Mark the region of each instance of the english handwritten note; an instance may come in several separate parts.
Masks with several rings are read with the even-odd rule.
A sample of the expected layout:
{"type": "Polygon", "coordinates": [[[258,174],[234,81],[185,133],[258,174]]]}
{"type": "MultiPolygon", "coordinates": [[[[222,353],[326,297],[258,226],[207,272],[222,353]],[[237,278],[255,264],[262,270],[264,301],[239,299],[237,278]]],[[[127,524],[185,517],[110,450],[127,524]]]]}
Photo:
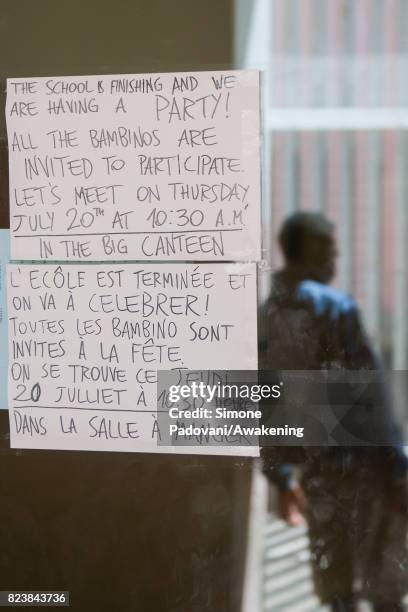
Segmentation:
{"type": "Polygon", "coordinates": [[[11,258],[21,260],[203,260],[260,260],[259,74],[255,71],[212,72],[8,79],[6,112],[10,162],[11,258]]]}

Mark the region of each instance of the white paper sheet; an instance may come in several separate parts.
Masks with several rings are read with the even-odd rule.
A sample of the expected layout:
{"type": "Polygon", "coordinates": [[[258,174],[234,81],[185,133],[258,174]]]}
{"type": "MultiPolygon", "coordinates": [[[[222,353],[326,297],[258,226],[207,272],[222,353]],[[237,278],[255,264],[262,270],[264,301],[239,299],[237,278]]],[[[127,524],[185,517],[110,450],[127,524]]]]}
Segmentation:
{"type": "Polygon", "coordinates": [[[212,72],[8,79],[6,113],[9,143],[11,255],[16,260],[73,260],[84,261],[113,260],[228,260],[255,261],[260,259],[260,182],[259,73],[255,71],[212,72]]]}
{"type": "Polygon", "coordinates": [[[30,448],[115,451],[258,455],[258,448],[243,445],[210,447],[165,447],[157,445],[156,371],[182,368],[209,370],[257,370],[256,264],[138,264],[70,265],[8,265],[9,389],[11,444],[13,448],[30,448]]]}

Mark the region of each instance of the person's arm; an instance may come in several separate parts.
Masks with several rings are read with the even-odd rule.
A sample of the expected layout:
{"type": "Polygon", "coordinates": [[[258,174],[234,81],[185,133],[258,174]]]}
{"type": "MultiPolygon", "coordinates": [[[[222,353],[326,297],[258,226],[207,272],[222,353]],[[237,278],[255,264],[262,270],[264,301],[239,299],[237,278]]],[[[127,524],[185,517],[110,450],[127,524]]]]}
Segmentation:
{"type": "Polygon", "coordinates": [[[272,447],[263,447],[260,452],[262,460],[262,472],[270,483],[275,485],[280,490],[284,490],[289,488],[295,483],[295,473],[293,464],[287,463],[279,463],[276,451],[276,449],[272,447]]]}
{"type": "MultiPolygon", "coordinates": [[[[296,478],[294,465],[287,463],[280,463],[278,456],[278,450],[273,447],[263,447],[261,450],[262,466],[262,470],[268,481],[278,488],[278,506],[277,508],[279,516],[286,521],[289,525],[296,526],[304,524],[305,498],[301,487],[296,478]]],[[[285,451],[285,447],[281,447],[280,451],[285,451]]]]}

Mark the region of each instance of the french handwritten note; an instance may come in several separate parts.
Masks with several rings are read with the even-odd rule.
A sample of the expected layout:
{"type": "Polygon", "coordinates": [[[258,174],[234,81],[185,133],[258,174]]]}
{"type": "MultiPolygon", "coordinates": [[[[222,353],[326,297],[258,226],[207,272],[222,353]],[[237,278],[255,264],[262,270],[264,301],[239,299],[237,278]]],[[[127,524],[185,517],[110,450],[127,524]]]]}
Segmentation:
{"type": "Polygon", "coordinates": [[[173,73],[161,74],[8,79],[6,112],[10,162],[11,258],[21,260],[192,260],[260,260],[259,74],[255,71],[227,71],[221,72],[173,73]]]}
{"type": "MultiPolygon", "coordinates": [[[[11,447],[27,448],[146,452],[175,452],[174,448],[159,446],[160,432],[157,416],[161,405],[157,401],[157,370],[181,369],[257,369],[256,296],[256,264],[151,264],[60,265],[8,265],[9,393],[11,447]]],[[[216,447],[177,447],[177,452],[258,455],[258,448],[246,446],[237,439],[236,446],[216,447]]]]}

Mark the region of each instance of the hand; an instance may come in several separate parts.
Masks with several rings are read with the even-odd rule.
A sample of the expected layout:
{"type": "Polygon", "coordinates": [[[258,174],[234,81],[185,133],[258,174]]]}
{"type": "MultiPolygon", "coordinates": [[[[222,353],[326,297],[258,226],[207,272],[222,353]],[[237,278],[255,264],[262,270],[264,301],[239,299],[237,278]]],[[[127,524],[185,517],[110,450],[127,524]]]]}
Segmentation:
{"type": "Polygon", "coordinates": [[[299,484],[295,483],[286,489],[279,491],[278,506],[279,515],[291,526],[299,526],[307,524],[304,517],[305,507],[305,499],[303,491],[299,484]]]}

